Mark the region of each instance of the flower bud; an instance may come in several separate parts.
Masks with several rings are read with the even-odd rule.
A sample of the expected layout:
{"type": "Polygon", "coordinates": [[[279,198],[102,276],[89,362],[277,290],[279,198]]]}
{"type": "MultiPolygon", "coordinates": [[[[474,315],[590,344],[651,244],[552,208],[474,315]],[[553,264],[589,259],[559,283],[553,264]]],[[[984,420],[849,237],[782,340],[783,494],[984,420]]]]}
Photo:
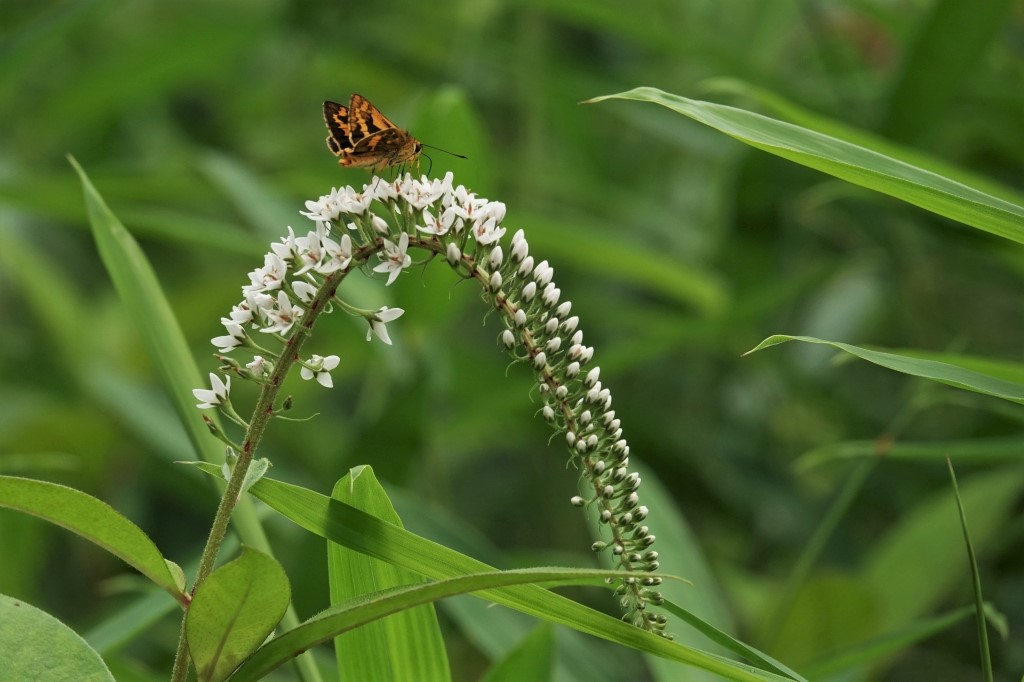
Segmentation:
{"type": "Polygon", "coordinates": [[[453,242],[450,242],[447,247],[446,254],[446,258],[451,266],[455,266],[460,262],[462,255],[458,245],[453,242]]]}

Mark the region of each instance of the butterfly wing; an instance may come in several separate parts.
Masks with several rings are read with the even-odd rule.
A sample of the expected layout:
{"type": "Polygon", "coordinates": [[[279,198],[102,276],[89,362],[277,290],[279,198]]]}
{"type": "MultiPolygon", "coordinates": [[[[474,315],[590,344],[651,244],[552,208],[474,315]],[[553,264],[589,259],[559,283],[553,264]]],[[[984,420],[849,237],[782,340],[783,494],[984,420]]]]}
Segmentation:
{"type": "Polygon", "coordinates": [[[385,116],[371,103],[364,97],[358,94],[352,94],[348,110],[349,114],[349,128],[351,132],[351,138],[354,145],[364,138],[368,137],[389,129],[397,129],[396,125],[385,116]]]}
{"type": "Polygon", "coordinates": [[[353,145],[349,120],[349,110],[344,106],[332,101],[324,101],[323,106],[323,115],[329,134],[326,139],[327,146],[333,154],[341,156],[351,151],[353,145]]]}

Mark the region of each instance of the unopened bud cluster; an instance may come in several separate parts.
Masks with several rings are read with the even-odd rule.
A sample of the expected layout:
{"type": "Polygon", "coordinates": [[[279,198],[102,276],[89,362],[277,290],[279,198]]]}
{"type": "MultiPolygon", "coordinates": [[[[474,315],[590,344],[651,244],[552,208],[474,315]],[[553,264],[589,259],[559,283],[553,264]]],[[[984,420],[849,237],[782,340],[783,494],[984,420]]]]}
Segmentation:
{"type": "MultiPolygon", "coordinates": [[[[575,506],[593,505],[603,526],[608,529],[612,540],[593,543],[594,552],[610,551],[616,565],[632,573],[651,573],[659,570],[658,553],[651,548],[656,538],[643,523],[649,510],[640,504],[638,490],[641,480],[637,473],[629,471],[629,447],[612,406],[611,391],[600,382],[600,368],[591,364],[595,348],[585,345],[578,317],[571,314],[572,302],[563,299],[553,277],[554,271],[547,261],[536,263],[521,229],[513,235],[506,260],[497,246],[478,267],[481,271],[480,280],[503,282],[499,289],[491,288],[487,296],[502,314],[506,327],[500,334],[500,342],[517,359],[529,364],[536,374],[544,419],[563,435],[574,460],[581,465],[583,485],[588,495],[571,498],[575,506]]],[[[639,627],[665,635],[666,616],[648,611],[648,605],[660,606],[665,600],[657,588],[663,580],[658,576],[636,577],[632,575],[623,578],[616,591],[628,620],[639,627]]]]}
{"type": "Polygon", "coordinates": [[[216,407],[234,421],[250,429],[264,414],[275,415],[274,399],[291,365],[299,363],[301,377],[331,388],[331,371],[341,363],[338,355],[300,357],[299,352],[318,315],[336,305],[368,322],[367,336],[391,344],[386,324],[404,313],[402,309],[361,310],[338,299],[334,292],[347,273],[377,260],[372,271],[386,275],[388,286],[411,264],[410,247],[443,257],[454,270],[481,283],[484,298],[497,308],[505,324],[500,341],[515,358],[529,364],[537,375],[544,419],[560,432],[581,470],[586,496],[572,499],[577,506],[592,505],[612,539],[593,544],[594,551],[609,551],[618,566],[630,572],[615,589],[628,620],[645,629],[664,635],[665,617],[646,610],[665,601],[657,589],[661,578],[636,576],[658,570],[657,552],[652,549],[655,538],[644,524],[648,510],[638,502],[639,475],[629,471],[629,448],[613,409],[611,392],[600,382],[600,368],[591,365],[594,349],[586,344],[569,300],[563,300],[547,261],[536,262],[521,229],[503,246],[505,205],[476,196],[464,187],[453,185],[451,172],[442,180],[414,179],[408,174],[390,182],[376,177],[359,192],[347,186],[308,203],[304,213],[316,226],[300,237],[292,231],[265,256],[263,266],[251,272],[241,300],[222,321],[228,334],[214,338],[224,370],[264,385],[260,404],[249,423],[236,414],[229,400],[231,380],[211,373],[211,389],[195,389],[200,408],[216,407]],[[242,363],[224,356],[240,347],[254,352],[251,362],[242,363]],[[262,339],[275,342],[264,348],[262,339]]]}

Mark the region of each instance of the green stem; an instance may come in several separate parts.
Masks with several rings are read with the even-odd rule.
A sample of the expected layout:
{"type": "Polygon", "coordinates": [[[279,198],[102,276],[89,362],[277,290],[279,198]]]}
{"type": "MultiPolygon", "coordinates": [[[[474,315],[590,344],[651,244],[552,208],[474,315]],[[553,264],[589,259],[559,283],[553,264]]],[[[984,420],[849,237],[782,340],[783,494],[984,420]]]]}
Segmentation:
{"type": "MultiPolygon", "coordinates": [[[[267,426],[273,415],[273,408],[282,385],[290,369],[299,357],[299,352],[312,331],[315,321],[324,310],[348,271],[331,274],[326,280],[293,334],[289,338],[274,370],[263,386],[238,457],[219,504],[201,559],[192,591],[192,596],[213,570],[218,553],[225,536],[232,512],[238,501],[243,481],[267,426]]],[[[189,661],[185,631],[187,608],[182,623],[172,676],[172,682],[185,682],[188,673],[189,661]]],[[[374,249],[369,248],[364,258],[374,249]]]]}

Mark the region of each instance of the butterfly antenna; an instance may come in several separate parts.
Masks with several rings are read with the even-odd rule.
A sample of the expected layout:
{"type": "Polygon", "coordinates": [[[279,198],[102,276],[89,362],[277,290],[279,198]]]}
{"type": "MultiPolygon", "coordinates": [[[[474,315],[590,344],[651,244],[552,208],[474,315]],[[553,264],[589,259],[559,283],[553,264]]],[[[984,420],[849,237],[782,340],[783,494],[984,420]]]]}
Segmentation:
{"type": "Polygon", "coordinates": [[[425,154],[421,154],[429,161],[428,170],[425,174],[429,177],[431,173],[432,169],[432,158],[425,154]]]}
{"type": "Polygon", "coordinates": [[[468,159],[468,157],[463,155],[452,152],[438,147],[423,143],[421,143],[423,147],[427,147],[438,150],[455,157],[464,159],[468,159]]]}

